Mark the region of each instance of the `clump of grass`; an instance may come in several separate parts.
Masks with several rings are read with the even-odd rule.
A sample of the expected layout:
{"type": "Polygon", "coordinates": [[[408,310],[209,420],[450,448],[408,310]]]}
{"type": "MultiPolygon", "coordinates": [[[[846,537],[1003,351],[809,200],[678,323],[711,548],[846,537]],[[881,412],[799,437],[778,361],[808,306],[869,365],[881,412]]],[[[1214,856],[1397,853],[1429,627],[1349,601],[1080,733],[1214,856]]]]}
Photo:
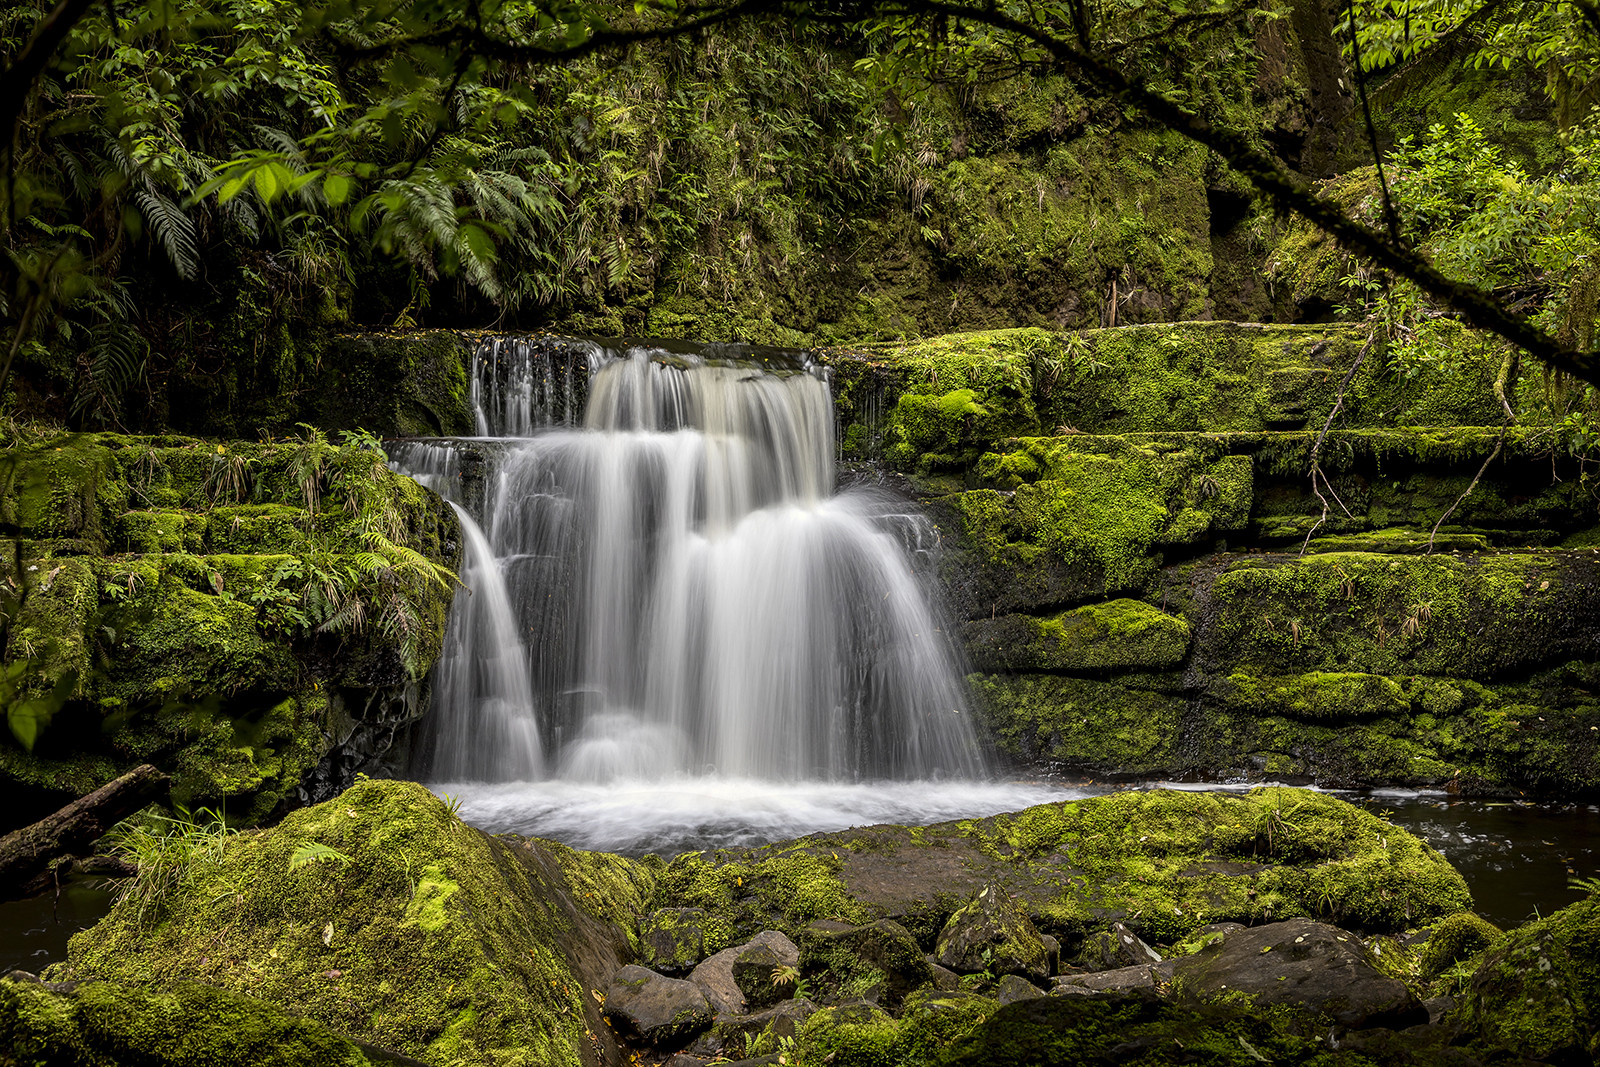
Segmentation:
{"type": "Polygon", "coordinates": [[[121,822],[106,837],[112,854],[134,866],[134,873],[116,881],[116,904],[130,903],[137,910],[136,921],[142,921],[148,910],[157,909],[173,894],[191,885],[199,869],[217,864],[228,840],[235,834],[218,812],[204,807],[192,813],[180,806],[173,817],[149,813],[121,822]]]}

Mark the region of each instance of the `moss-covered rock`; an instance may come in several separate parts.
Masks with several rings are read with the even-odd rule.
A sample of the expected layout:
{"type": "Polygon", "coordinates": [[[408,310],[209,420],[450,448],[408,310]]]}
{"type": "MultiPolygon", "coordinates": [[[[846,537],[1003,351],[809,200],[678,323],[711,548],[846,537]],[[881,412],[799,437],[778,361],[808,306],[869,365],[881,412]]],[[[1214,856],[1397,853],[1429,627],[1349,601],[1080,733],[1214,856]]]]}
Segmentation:
{"type": "Polygon", "coordinates": [[[1418,965],[1420,974],[1426,978],[1436,977],[1453,965],[1479,954],[1499,941],[1504,935],[1500,929],[1472,912],[1462,912],[1439,921],[1428,932],[1428,937],[1419,954],[1418,965]]]}
{"type": "Polygon", "coordinates": [[[657,882],[657,903],[695,903],[730,918],[729,939],[786,921],[772,876],[760,876],[764,864],[808,862],[821,877],[793,896],[809,898],[794,916],[842,918],[854,924],[873,917],[891,918],[907,928],[929,952],[948,919],[986,885],[996,884],[1019,901],[1038,930],[1057,938],[1067,954],[1087,935],[1120,919],[1151,943],[1170,943],[1208,923],[1318,916],[1370,931],[1403,930],[1466,908],[1469,899],[1462,879],[1438,853],[1404,831],[1331,796],[1285,788],[1261,788],[1244,795],[1155,791],[1121,793],[1029,809],[1016,814],[919,828],[885,827],[818,835],[754,850],[726,850],[673,862],[657,882]]]}
{"type": "Polygon", "coordinates": [[[1493,1046],[1536,1059],[1579,1062],[1600,1056],[1600,897],[1594,896],[1510,932],[1486,955],[1473,976],[1461,1009],[1463,1024],[1493,1046]]]}
{"type": "Polygon", "coordinates": [[[162,991],[104,982],[87,982],[60,992],[35,982],[0,980],[0,1045],[7,1050],[4,1062],[49,1067],[146,1064],[161,1067],[211,1067],[222,1064],[269,1063],[295,1067],[363,1067],[395,1060],[381,1049],[363,1048],[327,1026],[239,993],[192,982],[176,982],[162,991]]]}
{"type": "Polygon", "coordinates": [[[1158,670],[1176,667],[1186,656],[1190,634],[1187,622],[1138,600],[1120,599],[1079,608],[1044,618],[1015,614],[992,620],[974,620],[963,624],[961,635],[975,666],[983,670],[1057,670],[1087,672],[1119,670],[1158,670]]]}
{"type": "Polygon", "coordinates": [[[1187,702],[1180,692],[1164,691],[1162,683],[1177,691],[1182,683],[1175,677],[1125,676],[1113,682],[1040,674],[1006,675],[969,675],[979,712],[1000,754],[1020,763],[1046,763],[1069,769],[1091,768],[1115,774],[1151,774],[1172,770],[1178,762],[1177,746],[1182,735],[1187,702]]]}
{"type": "Polygon", "coordinates": [[[647,869],[613,857],[596,857],[536,841],[492,838],[458,821],[443,803],[416,784],[364,780],[331,802],[293,813],[274,829],[226,836],[211,853],[190,859],[182,881],[145,886],[116,905],[107,919],[72,940],[68,958],[48,978],[113,982],[161,991],[190,980],[294,1012],[335,1032],[434,1063],[514,1065],[596,1064],[610,1042],[591,989],[602,989],[623,962],[617,948],[628,940],[614,916],[638,912],[650,890],[647,869]]]}

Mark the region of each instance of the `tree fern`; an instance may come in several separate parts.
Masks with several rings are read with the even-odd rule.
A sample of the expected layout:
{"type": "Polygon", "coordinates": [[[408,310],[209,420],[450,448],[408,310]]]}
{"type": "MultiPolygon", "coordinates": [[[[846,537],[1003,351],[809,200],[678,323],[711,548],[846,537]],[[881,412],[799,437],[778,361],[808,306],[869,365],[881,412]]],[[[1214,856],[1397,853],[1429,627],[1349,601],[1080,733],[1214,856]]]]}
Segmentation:
{"type": "Polygon", "coordinates": [[[134,192],[134,199],[177,273],[186,280],[194,278],[199,268],[199,255],[194,224],[179,206],[160,193],[145,188],[134,192]]]}

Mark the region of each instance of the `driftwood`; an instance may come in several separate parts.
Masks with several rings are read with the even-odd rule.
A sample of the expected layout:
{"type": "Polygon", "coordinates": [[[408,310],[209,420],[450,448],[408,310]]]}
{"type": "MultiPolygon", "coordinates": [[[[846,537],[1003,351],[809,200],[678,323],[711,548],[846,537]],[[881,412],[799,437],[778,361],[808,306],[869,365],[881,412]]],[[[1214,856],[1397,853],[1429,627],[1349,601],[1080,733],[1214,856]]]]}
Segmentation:
{"type": "Polygon", "coordinates": [[[51,886],[51,868],[60,860],[82,855],[117,822],[166,795],[170,780],[153,766],[143,765],[69,804],[45,819],[0,838],[0,900],[19,898],[51,886]]]}

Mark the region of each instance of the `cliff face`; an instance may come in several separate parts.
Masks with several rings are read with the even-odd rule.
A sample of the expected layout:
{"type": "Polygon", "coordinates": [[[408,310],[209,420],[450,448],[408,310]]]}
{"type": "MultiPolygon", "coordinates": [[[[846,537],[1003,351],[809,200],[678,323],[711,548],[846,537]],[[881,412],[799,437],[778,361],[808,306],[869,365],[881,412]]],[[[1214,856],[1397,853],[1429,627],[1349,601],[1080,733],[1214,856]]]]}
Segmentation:
{"type": "Polygon", "coordinates": [[[284,444],[212,443],[185,438],[44,434],[18,437],[0,453],[0,527],[6,538],[2,570],[7,730],[0,740],[0,778],[19,824],[141,762],[157,762],[174,776],[174,801],[186,807],[210,806],[235,821],[254,823],[343,787],[356,771],[381,764],[397,732],[428,709],[426,675],[439,650],[450,596],[457,535],[455,517],[435,495],[388,471],[382,451],[355,441],[336,448],[316,434],[284,444]]]}

